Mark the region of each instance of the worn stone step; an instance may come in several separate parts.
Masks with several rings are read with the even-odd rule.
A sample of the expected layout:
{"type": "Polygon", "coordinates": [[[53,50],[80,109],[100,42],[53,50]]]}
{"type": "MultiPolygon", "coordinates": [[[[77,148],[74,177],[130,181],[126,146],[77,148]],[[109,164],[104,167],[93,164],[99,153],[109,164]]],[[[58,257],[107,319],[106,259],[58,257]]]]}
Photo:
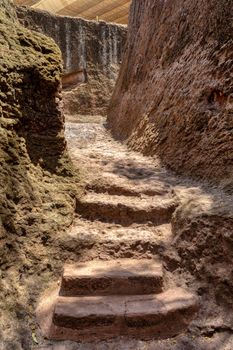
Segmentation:
{"type": "Polygon", "coordinates": [[[106,193],[110,195],[138,197],[145,196],[168,195],[172,195],[172,190],[170,186],[161,181],[161,182],[155,179],[148,184],[146,181],[139,180],[135,180],[133,184],[129,181],[114,174],[107,173],[106,175],[102,174],[101,178],[98,179],[90,183],[87,183],[86,188],[87,191],[92,191],[96,193],[102,193],[102,194],[106,193]]]}
{"type": "Polygon", "coordinates": [[[127,226],[133,223],[142,223],[151,222],[158,225],[170,222],[173,213],[177,206],[177,202],[176,199],[170,196],[154,196],[152,197],[146,196],[142,198],[123,196],[111,196],[107,194],[88,193],[83,199],[77,201],[77,205],[76,209],[78,214],[79,214],[84,218],[91,220],[99,220],[105,222],[112,222],[127,226]]]}
{"type": "Polygon", "coordinates": [[[64,249],[79,255],[82,261],[92,260],[97,259],[108,260],[112,259],[129,258],[141,259],[146,258],[153,258],[154,255],[159,255],[169,247],[173,239],[174,239],[171,228],[171,224],[164,224],[159,226],[147,225],[136,225],[125,227],[107,223],[78,220],[70,230],[67,235],[57,235],[57,244],[64,249]]]}
{"type": "Polygon", "coordinates": [[[53,323],[54,325],[51,329],[50,338],[59,340],[96,341],[121,336],[143,339],[160,339],[174,336],[185,330],[194,316],[198,309],[198,300],[195,295],[180,288],[172,289],[160,294],[135,296],[107,296],[77,297],[58,297],[53,316],[53,323]]]}
{"type": "Polygon", "coordinates": [[[152,259],[146,259],[142,260],[134,259],[118,259],[120,260],[101,261],[95,260],[84,263],[68,264],[64,266],[60,295],[67,296],[79,296],[83,295],[87,296],[96,295],[100,296],[105,295],[137,295],[158,293],[162,291],[163,285],[163,270],[162,265],[158,260],[152,259]]]}

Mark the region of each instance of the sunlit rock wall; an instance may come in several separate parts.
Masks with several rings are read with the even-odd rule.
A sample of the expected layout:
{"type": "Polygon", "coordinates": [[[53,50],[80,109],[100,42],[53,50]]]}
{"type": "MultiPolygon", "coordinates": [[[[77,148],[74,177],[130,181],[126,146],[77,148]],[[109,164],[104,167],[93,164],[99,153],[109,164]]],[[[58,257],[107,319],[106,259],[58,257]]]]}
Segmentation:
{"type": "Polygon", "coordinates": [[[68,114],[106,114],[106,110],[118,75],[119,69],[122,59],[123,51],[126,38],[127,29],[123,26],[101,22],[88,21],[78,18],[56,16],[42,11],[37,11],[20,6],[17,10],[18,17],[23,24],[28,27],[41,32],[53,38],[60,48],[62,52],[65,72],[70,74],[69,78],[70,86],[66,86],[69,91],[64,92],[64,100],[65,112],[68,114]],[[75,78],[78,71],[79,77],[75,78]]]}
{"type": "Polygon", "coordinates": [[[158,155],[164,164],[178,172],[204,179],[219,184],[228,190],[233,190],[233,136],[232,132],[233,124],[233,35],[232,24],[233,0],[134,0],[132,4],[126,53],[116,88],[111,103],[108,120],[109,126],[116,137],[127,141],[132,148],[140,151],[147,155],[158,155]]]}

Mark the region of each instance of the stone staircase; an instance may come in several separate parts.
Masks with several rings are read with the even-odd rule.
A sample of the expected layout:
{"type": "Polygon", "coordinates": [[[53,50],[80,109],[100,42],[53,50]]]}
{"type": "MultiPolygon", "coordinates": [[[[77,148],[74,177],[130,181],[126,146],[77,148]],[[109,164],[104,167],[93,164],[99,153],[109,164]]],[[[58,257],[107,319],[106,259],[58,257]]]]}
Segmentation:
{"type": "MultiPolygon", "coordinates": [[[[131,153],[124,146],[109,140],[105,130],[91,125],[84,127],[97,136],[93,140],[77,150],[77,147],[83,126],[72,125],[71,151],[78,165],[85,168],[88,175],[85,197],[77,200],[76,212],[77,216],[75,222],[65,237],[61,235],[59,245],[73,254],[71,258],[72,263],[65,264],[59,289],[42,297],[37,310],[37,316],[43,336],[51,340],[67,340],[85,343],[94,342],[94,347],[97,342],[120,336],[144,340],[169,338],[177,335],[186,330],[198,311],[199,305],[197,296],[183,288],[174,287],[175,283],[171,274],[179,262],[171,247],[173,237],[171,227],[171,218],[178,205],[178,200],[163,171],[154,166],[154,161],[135,153],[131,153]]],[[[169,181],[175,181],[169,177],[169,181]]]]}
{"type": "Polygon", "coordinates": [[[125,336],[142,339],[159,339],[174,336],[185,330],[198,309],[198,300],[196,296],[181,288],[175,288],[164,290],[164,274],[161,262],[156,259],[139,260],[135,259],[120,259],[107,261],[94,261],[65,265],[59,294],[54,305],[51,325],[48,336],[50,339],[59,340],[88,341],[98,341],[119,336],[125,336]]]}

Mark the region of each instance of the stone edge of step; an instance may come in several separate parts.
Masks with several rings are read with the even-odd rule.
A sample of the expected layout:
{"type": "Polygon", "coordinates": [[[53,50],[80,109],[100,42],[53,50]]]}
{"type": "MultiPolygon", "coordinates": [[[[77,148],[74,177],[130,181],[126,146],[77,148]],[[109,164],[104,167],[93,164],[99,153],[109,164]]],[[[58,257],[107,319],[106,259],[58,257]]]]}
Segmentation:
{"type": "MultiPolygon", "coordinates": [[[[136,329],[141,327],[146,329],[155,326],[159,326],[159,322],[166,323],[166,319],[171,318],[178,322],[178,320],[183,324],[187,325],[192,315],[198,311],[199,306],[198,297],[192,293],[186,291],[180,288],[174,288],[160,294],[152,295],[128,296],[118,296],[92,297],[58,297],[56,305],[54,310],[53,321],[56,326],[67,328],[72,328],[76,330],[78,323],[80,326],[80,318],[84,323],[84,329],[89,329],[93,321],[94,314],[97,321],[98,319],[101,325],[94,328],[96,329],[104,327],[105,315],[108,322],[106,327],[112,329],[116,326],[116,334],[123,330],[127,335],[129,330],[136,329]],[[90,316],[90,324],[88,327],[88,319],[90,316]],[[72,326],[66,327],[67,323],[72,326]],[[90,308],[88,312],[88,304],[90,308]],[[76,309],[78,310],[76,314],[76,309]]],[[[82,334],[82,329],[78,329],[80,330],[82,334]]]]}
{"type": "Polygon", "coordinates": [[[148,294],[159,293],[163,291],[163,264],[157,259],[116,259],[118,260],[101,261],[90,261],[85,263],[67,264],[64,266],[60,293],[61,296],[104,295],[113,295],[116,293],[120,295],[148,294]],[[141,271],[139,267],[136,265],[140,265],[141,271]]]}

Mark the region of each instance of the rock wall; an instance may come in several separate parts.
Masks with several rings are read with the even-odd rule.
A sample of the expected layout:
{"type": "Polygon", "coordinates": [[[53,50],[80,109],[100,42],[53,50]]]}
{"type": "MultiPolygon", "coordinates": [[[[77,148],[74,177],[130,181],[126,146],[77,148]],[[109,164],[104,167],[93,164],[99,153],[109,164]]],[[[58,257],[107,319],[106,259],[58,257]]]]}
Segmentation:
{"type": "Polygon", "coordinates": [[[122,58],[123,49],[125,42],[127,29],[123,26],[99,22],[89,21],[78,18],[56,16],[46,12],[33,10],[25,7],[18,7],[17,11],[18,17],[23,24],[30,28],[43,33],[53,38],[60,48],[62,53],[64,64],[65,74],[70,74],[78,72],[83,72],[86,76],[86,80],[76,80],[69,90],[64,93],[64,100],[65,112],[68,114],[98,114],[105,115],[118,73],[122,58]]]}
{"type": "Polygon", "coordinates": [[[177,172],[201,178],[219,184],[227,190],[233,191],[233,130],[233,41],[232,22],[233,0],[155,0],[134,0],[131,9],[128,38],[126,51],[117,85],[115,89],[109,110],[108,123],[115,137],[126,141],[133,149],[138,150],[147,155],[159,155],[163,163],[177,172]]]}
{"type": "Polygon", "coordinates": [[[19,24],[11,1],[3,0],[0,4],[0,180],[0,262],[1,266],[0,297],[0,321],[1,325],[0,336],[0,349],[31,349],[31,330],[33,326],[33,304],[36,300],[36,295],[46,282],[46,275],[50,274],[62,264],[56,261],[58,250],[56,246],[56,234],[61,232],[71,224],[75,205],[75,173],[67,155],[64,134],[64,118],[61,107],[61,97],[60,80],[62,69],[61,52],[52,40],[38,33],[33,33],[19,24]]]}

